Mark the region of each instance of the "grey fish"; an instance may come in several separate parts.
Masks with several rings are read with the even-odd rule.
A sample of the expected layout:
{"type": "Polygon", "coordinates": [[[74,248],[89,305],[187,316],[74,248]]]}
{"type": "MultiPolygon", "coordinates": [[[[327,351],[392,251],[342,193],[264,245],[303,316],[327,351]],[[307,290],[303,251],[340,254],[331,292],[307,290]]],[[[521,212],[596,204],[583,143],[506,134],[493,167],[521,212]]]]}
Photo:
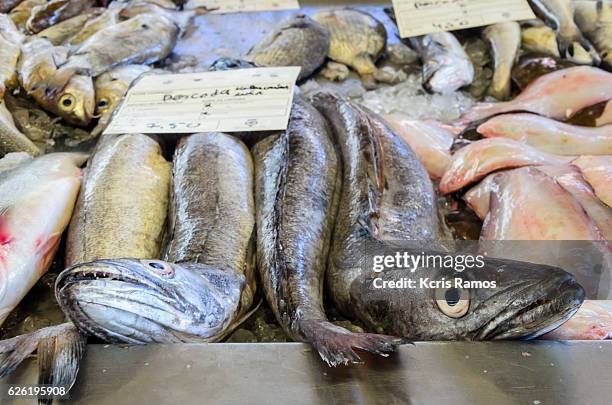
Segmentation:
{"type": "Polygon", "coordinates": [[[160,342],[164,343],[216,341],[224,337],[234,325],[242,321],[251,304],[255,290],[254,277],[254,234],[253,169],[250,153],[243,144],[228,135],[218,133],[194,134],[181,140],[175,154],[170,233],[172,239],[167,248],[166,259],[175,263],[156,260],[117,259],[78,264],[62,272],[56,283],[56,296],[64,312],[83,331],[105,340],[133,343],[160,342]]]}
{"type": "Polygon", "coordinates": [[[571,0],[529,0],[538,15],[549,25],[557,31],[557,40],[561,56],[573,62],[580,64],[591,64],[598,65],[601,61],[600,57],[595,48],[590,41],[586,39],[574,21],[574,8],[571,0]]]}
{"type": "Polygon", "coordinates": [[[298,78],[300,80],[307,78],[322,65],[329,51],[330,41],[328,30],[320,24],[304,14],[297,14],[284,21],[253,47],[246,55],[246,59],[260,66],[301,66],[302,69],[298,78]]]}
{"type": "Polygon", "coordinates": [[[474,68],[471,61],[462,46],[453,34],[448,32],[439,32],[418,37],[410,38],[410,44],[419,54],[423,64],[422,69],[423,85],[426,90],[436,93],[450,93],[470,84],[474,79],[474,68]]]}
{"type": "Polygon", "coordinates": [[[506,100],[510,98],[511,88],[511,72],[518,55],[521,45],[521,31],[520,26],[517,22],[511,21],[509,22],[503,22],[491,25],[484,29],[483,34],[490,45],[493,57],[494,65],[494,73],[491,84],[488,90],[488,94],[500,100],[506,100]]]}
{"type": "Polygon", "coordinates": [[[575,9],[574,20],[586,37],[590,39],[595,47],[599,52],[603,63],[610,69],[612,69],[612,1],[599,0],[597,1],[574,1],[573,4],[575,9]]]}
{"type": "Polygon", "coordinates": [[[41,151],[33,142],[16,128],[14,120],[10,112],[6,107],[4,100],[0,100],[0,157],[3,157],[5,154],[13,152],[26,152],[34,156],[40,155],[41,151]]]}
{"type": "Polygon", "coordinates": [[[66,265],[70,266],[99,259],[110,259],[127,257],[141,259],[155,259],[160,257],[167,216],[171,171],[171,165],[163,158],[159,144],[148,136],[140,134],[128,134],[117,136],[105,136],[101,138],[87,167],[81,192],[69,227],[66,250],[66,265]]]}
{"type": "Polygon", "coordinates": [[[266,297],[279,323],[292,339],[312,344],[324,361],[333,366],[340,364],[356,363],[361,360],[352,348],[357,348],[377,353],[392,351],[398,340],[387,336],[353,333],[328,321],[323,308],[323,285],[331,236],[336,213],[341,181],[339,162],[324,119],[308,102],[296,97],[287,130],[278,136],[271,136],[257,143],[253,150],[256,166],[256,196],[257,208],[258,266],[266,297]]]}
{"type": "MultiPolygon", "coordinates": [[[[367,265],[366,248],[376,251],[412,240],[412,245],[402,250],[415,254],[446,254],[437,244],[438,220],[433,188],[425,170],[413,152],[375,116],[351,103],[331,94],[318,94],[314,96],[314,104],[330,122],[343,162],[343,183],[338,214],[331,247],[327,279],[333,301],[345,315],[359,319],[372,330],[411,339],[426,340],[462,339],[467,340],[530,338],[546,333],[563,323],[578,309],[584,297],[584,290],[569,273],[554,267],[505,260],[485,258],[483,271],[457,273],[451,268],[418,269],[432,280],[451,279],[460,275],[465,280],[496,280],[496,289],[424,288],[374,288],[372,267],[367,265]]],[[[384,279],[397,281],[408,275],[405,269],[384,271],[384,279]]]]}
{"type": "Polygon", "coordinates": [[[151,2],[144,2],[136,1],[135,4],[129,4],[119,12],[119,20],[126,20],[132,18],[137,15],[148,13],[158,14],[165,17],[176,24],[179,28],[179,36],[182,36],[187,30],[195,17],[206,14],[209,10],[205,7],[197,7],[192,9],[180,10],[173,8],[167,8],[151,2]]]}

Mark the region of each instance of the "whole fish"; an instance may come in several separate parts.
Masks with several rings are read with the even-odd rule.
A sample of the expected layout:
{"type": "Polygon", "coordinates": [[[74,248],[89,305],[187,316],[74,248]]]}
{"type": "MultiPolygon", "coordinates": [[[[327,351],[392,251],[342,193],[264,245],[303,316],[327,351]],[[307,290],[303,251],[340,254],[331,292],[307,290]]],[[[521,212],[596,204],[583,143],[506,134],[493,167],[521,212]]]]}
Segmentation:
{"type": "Polygon", "coordinates": [[[111,120],[112,115],[122,98],[127,92],[132,82],[145,73],[151,71],[151,67],[147,65],[125,65],[116,67],[97,77],[94,81],[96,110],[95,108],[95,114],[100,117],[96,126],[91,133],[91,138],[95,138],[107,127],[111,120]]]}
{"type": "Polygon", "coordinates": [[[24,0],[0,0],[0,13],[7,13],[9,12],[20,3],[24,0]]]}
{"type": "Polygon", "coordinates": [[[357,348],[377,353],[392,351],[398,340],[387,336],[353,333],[328,321],[323,306],[323,286],[330,240],[336,213],[341,180],[338,158],[330,138],[327,125],[319,113],[305,100],[297,98],[294,102],[287,130],[279,135],[266,138],[255,145],[253,150],[256,166],[256,184],[258,252],[258,265],[266,297],[279,323],[287,335],[297,341],[302,341],[312,344],[323,360],[331,366],[359,362],[359,357],[352,348],[357,348]]]}
{"type": "Polygon", "coordinates": [[[457,121],[457,125],[466,125],[483,120],[494,115],[511,112],[520,111],[530,112],[551,118],[561,120],[568,119],[582,109],[612,99],[612,74],[601,69],[585,66],[580,66],[560,70],[541,76],[525,88],[517,97],[510,101],[495,103],[479,103],[466,113],[457,121]]]}
{"type": "Polygon", "coordinates": [[[86,10],[81,14],[70,18],[49,27],[35,34],[39,37],[46,38],[54,45],[61,45],[78,33],[82,28],[83,24],[101,14],[104,9],[100,8],[93,8],[86,10]]]}
{"type": "Polygon", "coordinates": [[[177,40],[178,28],[175,23],[160,15],[147,13],[106,28],[97,32],[80,45],[76,51],[70,54],[69,58],[50,82],[52,88],[60,88],[76,73],[84,74],[95,77],[119,65],[126,64],[151,64],[163,59],[171,53],[177,40]]]}
{"type": "Polygon", "coordinates": [[[550,25],[556,30],[559,49],[562,56],[567,59],[580,64],[593,64],[598,65],[601,59],[595,48],[584,36],[574,21],[574,7],[571,0],[529,0],[536,12],[550,25]]]}
{"type": "Polygon", "coordinates": [[[608,155],[604,156],[594,156],[584,155],[572,161],[572,165],[578,167],[586,181],[591,185],[596,195],[606,204],[610,207],[612,207],[612,187],[609,186],[612,184],[612,156],[608,155]]]}
{"type": "Polygon", "coordinates": [[[0,100],[0,157],[3,157],[5,154],[13,152],[26,152],[34,156],[37,156],[41,154],[41,150],[27,137],[16,128],[14,120],[10,112],[6,107],[4,100],[0,100]]]}
{"type": "Polygon", "coordinates": [[[397,134],[406,142],[419,158],[425,167],[429,175],[433,179],[437,179],[442,177],[451,159],[451,154],[450,150],[454,140],[453,134],[444,128],[439,123],[432,121],[420,121],[410,119],[400,114],[391,114],[383,116],[384,119],[397,134]]]}
{"type": "Polygon", "coordinates": [[[83,185],[69,229],[66,250],[66,265],[70,266],[99,259],[129,258],[144,259],[155,259],[160,257],[167,216],[171,171],[171,165],[163,158],[159,144],[149,137],[141,134],[128,134],[117,136],[104,136],[100,141],[86,169],[83,185]],[[131,197],[138,194],[137,200],[131,197]]]}
{"type": "Polygon", "coordinates": [[[575,9],[574,18],[575,22],[586,37],[590,39],[595,47],[599,52],[603,62],[610,70],[612,67],[612,4],[609,0],[587,1],[575,1],[572,3],[575,9]]]}
{"type": "MultiPolygon", "coordinates": [[[[612,209],[598,199],[589,185],[584,179],[578,170],[570,165],[557,166],[537,166],[539,171],[546,174],[558,184],[574,198],[582,207],[586,213],[593,221],[601,233],[605,240],[612,240],[612,209]]],[[[499,185],[494,178],[500,173],[492,173],[475,186],[465,193],[463,197],[467,204],[477,214],[480,219],[484,220],[490,209],[490,199],[492,194],[499,194],[499,185]]],[[[545,209],[540,212],[546,212],[545,209]]]]}
{"type": "Polygon", "coordinates": [[[42,5],[37,6],[32,9],[31,14],[26,23],[26,27],[30,33],[35,34],[61,22],[80,14],[89,8],[94,7],[96,0],[51,0],[42,5]]]}
{"type": "Polygon", "coordinates": [[[510,98],[511,90],[511,72],[514,64],[517,59],[521,44],[521,31],[520,26],[517,22],[512,21],[493,24],[485,28],[483,32],[484,37],[489,43],[491,48],[494,64],[494,72],[491,84],[488,90],[488,94],[500,100],[506,100],[510,98]]]}
{"type": "Polygon", "coordinates": [[[497,184],[497,192],[491,193],[489,212],[484,221],[481,239],[486,240],[603,240],[601,233],[592,219],[588,216],[579,202],[575,199],[552,178],[534,167],[525,167],[497,175],[494,180],[497,184]]]}
{"type": "Polygon", "coordinates": [[[91,77],[84,75],[72,75],[61,87],[53,88],[49,87],[49,80],[58,73],[57,65],[66,59],[68,51],[66,47],[55,47],[45,38],[30,37],[22,46],[22,53],[18,66],[19,79],[24,90],[36,100],[44,109],[60,116],[67,121],[76,125],[88,125],[94,113],[94,91],[91,77]]]}
{"type": "Polygon", "coordinates": [[[465,86],[471,84],[474,79],[474,68],[472,62],[459,42],[452,33],[444,32],[439,32],[417,37],[410,38],[410,42],[412,46],[419,54],[423,64],[422,71],[423,85],[426,90],[436,93],[452,93],[465,86]]]}
{"type": "Polygon", "coordinates": [[[574,158],[554,155],[541,151],[511,139],[501,138],[489,138],[474,142],[458,150],[452,157],[450,163],[439,184],[440,191],[444,194],[451,193],[483,178],[494,171],[506,168],[515,168],[525,166],[552,165],[562,165],[570,162],[574,158]]]}
{"type": "MultiPolygon", "coordinates": [[[[558,268],[513,261],[485,258],[483,271],[473,274],[469,269],[461,273],[464,279],[496,280],[496,289],[428,288],[401,289],[395,288],[376,288],[372,268],[368,266],[365,251],[368,246],[378,247],[398,241],[412,241],[435,251],[438,228],[438,220],[433,188],[425,170],[411,150],[376,117],[349,102],[329,94],[316,94],[314,98],[315,105],[331,123],[343,163],[343,180],[338,215],[332,239],[327,279],[333,301],[343,314],[360,319],[368,327],[380,333],[388,333],[406,338],[424,340],[466,339],[471,340],[525,338],[533,338],[552,330],[568,319],[579,307],[584,297],[584,291],[570,274],[558,268]],[[503,268],[513,271],[499,271],[503,268]]],[[[453,276],[454,269],[428,268],[427,276],[435,281],[453,276]]],[[[384,279],[398,281],[407,274],[405,269],[384,271],[384,279]]],[[[416,247],[407,250],[415,252],[416,247]]]]}
{"type": "Polygon", "coordinates": [[[378,69],[375,63],[386,49],[387,33],[383,24],[368,13],[358,10],[345,8],[341,9],[319,11],[312,18],[329,31],[329,45],[328,58],[353,68],[361,77],[366,87],[373,87],[376,81],[389,81],[384,72],[378,69]]]}
{"type": "Polygon", "coordinates": [[[557,58],[560,58],[559,49],[557,43],[555,31],[539,20],[528,20],[523,26],[521,32],[521,45],[525,51],[557,58]]]}
{"type": "Polygon", "coordinates": [[[172,239],[166,251],[166,258],[176,263],[155,260],[117,259],[78,264],[62,272],[56,283],[56,295],[63,310],[81,330],[107,341],[119,341],[133,343],[159,342],[163,343],[215,341],[223,337],[244,315],[251,305],[255,290],[254,277],[254,236],[253,169],[250,153],[243,144],[228,135],[218,133],[194,134],[181,140],[175,154],[170,235],[172,239]]]}
{"type": "Polygon", "coordinates": [[[566,322],[558,328],[542,336],[541,339],[552,340],[597,340],[612,339],[612,301],[608,300],[585,300],[577,312],[566,322]]]}
{"type": "Polygon", "coordinates": [[[489,138],[496,137],[510,138],[534,147],[545,152],[560,155],[579,155],[583,154],[602,155],[612,155],[612,125],[602,126],[597,128],[576,126],[563,123],[534,114],[519,113],[517,114],[505,114],[493,117],[478,127],[477,131],[484,136],[489,138]]]}
{"type": "Polygon", "coordinates": [[[69,153],[53,153],[25,162],[10,170],[3,172],[0,180],[0,325],[36,282],[48,269],[59,245],[60,238],[70,219],[80,186],[81,172],[79,167],[86,159],[86,155],[69,153]]]}
{"type": "Polygon", "coordinates": [[[24,0],[17,5],[10,11],[9,16],[17,27],[21,30],[25,32],[27,31],[26,26],[26,21],[30,18],[32,11],[35,7],[40,6],[46,4],[47,0],[24,0]]]}
{"type": "Polygon", "coordinates": [[[247,60],[261,66],[302,66],[298,80],[304,79],[310,76],[322,65],[326,58],[330,47],[330,36],[326,28],[309,17],[303,14],[296,14],[282,22],[245,54],[247,60]]]}

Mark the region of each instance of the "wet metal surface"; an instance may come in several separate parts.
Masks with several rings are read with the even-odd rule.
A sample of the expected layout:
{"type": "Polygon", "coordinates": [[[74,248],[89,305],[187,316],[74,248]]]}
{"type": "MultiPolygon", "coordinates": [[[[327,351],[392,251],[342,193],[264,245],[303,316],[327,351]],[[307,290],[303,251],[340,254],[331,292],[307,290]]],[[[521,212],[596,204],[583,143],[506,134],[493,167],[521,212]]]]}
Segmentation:
{"type": "MultiPolygon", "coordinates": [[[[329,369],[308,346],[296,343],[264,344],[201,344],[128,346],[89,345],[70,403],[94,405],[147,404],[382,404],[534,404],[581,404],[600,405],[609,404],[612,396],[612,375],[609,371],[612,363],[612,341],[598,342],[480,342],[421,343],[403,346],[397,354],[387,359],[364,355],[367,365],[329,369]]],[[[35,361],[31,360],[28,364],[22,365],[7,383],[34,383],[36,376],[35,361]]]]}

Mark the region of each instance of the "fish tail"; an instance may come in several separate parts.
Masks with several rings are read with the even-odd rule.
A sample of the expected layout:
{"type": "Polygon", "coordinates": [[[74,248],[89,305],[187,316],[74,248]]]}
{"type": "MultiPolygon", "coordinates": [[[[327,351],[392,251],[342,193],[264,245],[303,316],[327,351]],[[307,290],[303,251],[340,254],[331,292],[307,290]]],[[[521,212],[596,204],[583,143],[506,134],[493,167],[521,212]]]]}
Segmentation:
{"type": "MultiPolygon", "coordinates": [[[[49,327],[2,341],[0,341],[0,378],[4,378],[14,371],[31,353],[36,349],[39,373],[38,383],[59,387],[66,387],[67,391],[74,385],[79,368],[79,363],[85,351],[85,339],[72,323],[65,323],[60,325],[49,327]]],[[[50,404],[53,400],[49,398],[39,398],[39,403],[50,404]]]]}
{"type": "Polygon", "coordinates": [[[337,326],[326,320],[301,320],[299,324],[300,329],[304,337],[304,341],[311,344],[319,354],[322,359],[330,366],[334,367],[341,364],[345,365],[352,364],[362,364],[363,362],[354,349],[359,349],[363,350],[386,357],[390,353],[394,351],[399,344],[408,343],[403,339],[386,335],[366,333],[355,333],[341,327],[337,326]]]}

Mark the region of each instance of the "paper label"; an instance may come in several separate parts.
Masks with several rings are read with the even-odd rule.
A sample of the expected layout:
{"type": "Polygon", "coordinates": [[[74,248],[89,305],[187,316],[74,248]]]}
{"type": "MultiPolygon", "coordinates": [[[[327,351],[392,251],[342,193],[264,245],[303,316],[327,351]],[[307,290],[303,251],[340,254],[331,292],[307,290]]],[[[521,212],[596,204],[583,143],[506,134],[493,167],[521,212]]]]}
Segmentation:
{"type": "Polygon", "coordinates": [[[136,81],[115,113],[111,122],[104,133],[109,134],[134,133],[186,133],[219,131],[224,132],[276,130],[286,130],[292,103],[295,83],[300,71],[300,67],[272,67],[196,73],[158,75],[146,74],[136,81]]]}
{"type": "Polygon", "coordinates": [[[228,13],[247,12],[266,11],[299,9],[300,7],[298,0],[192,0],[186,5],[190,8],[204,6],[211,9],[216,9],[210,12],[212,13],[228,13]]]}
{"type": "Polygon", "coordinates": [[[401,38],[406,38],[435,32],[455,30],[488,25],[499,22],[533,19],[535,15],[526,0],[392,0],[401,38]]]}

